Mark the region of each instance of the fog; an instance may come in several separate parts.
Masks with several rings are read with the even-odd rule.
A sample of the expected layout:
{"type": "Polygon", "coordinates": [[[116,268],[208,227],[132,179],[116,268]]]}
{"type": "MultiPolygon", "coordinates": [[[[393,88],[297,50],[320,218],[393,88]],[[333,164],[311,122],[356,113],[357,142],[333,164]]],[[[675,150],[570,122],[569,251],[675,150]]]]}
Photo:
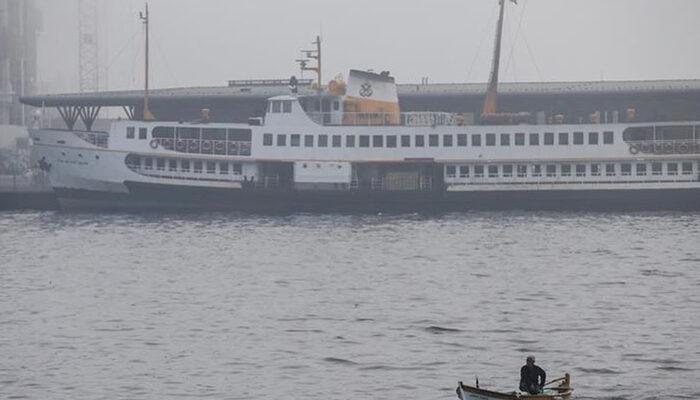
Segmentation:
{"type": "MultiPolygon", "coordinates": [[[[322,33],[324,42],[324,81],[351,68],[390,70],[399,82],[418,82],[425,76],[432,82],[484,82],[488,78],[497,11],[498,0],[439,0],[403,2],[380,0],[357,0],[352,2],[332,0],[151,0],[152,80],[154,87],[221,86],[229,79],[284,78],[300,74],[295,61],[318,33],[322,33]]],[[[700,79],[700,54],[697,50],[699,0],[520,0],[518,5],[509,4],[506,14],[502,68],[502,81],[700,79]]],[[[143,79],[143,27],[137,17],[144,4],[142,0],[97,0],[99,4],[100,90],[138,89],[143,79]]],[[[39,87],[42,92],[73,92],[78,86],[77,0],[36,0],[43,12],[43,26],[39,47],[39,87]]]]}

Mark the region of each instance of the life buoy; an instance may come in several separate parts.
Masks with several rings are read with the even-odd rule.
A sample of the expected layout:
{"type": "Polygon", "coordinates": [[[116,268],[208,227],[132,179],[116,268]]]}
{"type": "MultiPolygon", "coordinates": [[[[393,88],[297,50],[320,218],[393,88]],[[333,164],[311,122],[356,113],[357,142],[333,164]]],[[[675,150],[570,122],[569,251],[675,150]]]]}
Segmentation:
{"type": "Polygon", "coordinates": [[[229,155],[237,155],[238,151],[238,144],[236,143],[229,143],[228,146],[228,151],[229,155]]]}
{"type": "Polygon", "coordinates": [[[640,146],[636,144],[631,144],[629,150],[632,155],[635,155],[639,153],[640,151],[640,146]]]}
{"type": "Polygon", "coordinates": [[[198,152],[199,148],[198,144],[196,141],[192,140],[189,142],[188,149],[191,152],[198,152]]]}
{"type": "Polygon", "coordinates": [[[672,154],[674,151],[674,144],[672,143],[666,143],[664,146],[664,153],[668,154],[672,154]]]}
{"type": "Polygon", "coordinates": [[[202,146],[202,151],[208,152],[211,151],[212,147],[212,142],[210,141],[203,141],[202,146]]]}
{"type": "Polygon", "coordinates": [[[183,152],[185,151],[187,147],[185,141],[183,140],[177,140],[176,145],[177,152],[178,151],[183,152]]]}
{"type": "Polygon", "coordinates": [[[682,154],[686,154],[689,153],[690,149],[688,143],[681,143],[678,147],[678,152],[682,154]]]}
{"type": "Polygon", "coordinates": [[[215,150],[217,153],[221,153],[225,152],[225,147],[223,142],[219,141],[218,140],[215,144],[215,150]]]}
{"type": "Polygon", "coordinates": [[[150,147],[153,149],[157,149],[159,145],[159,140],[157,139],[152,139],[150,142],[150,147]]]}
{"type": "Polygon", "coordinates": [[[640,150],[641,152],[646,154],[652,152],[653,146],[648,143],[643,143],[641,146],[640,150]]]}

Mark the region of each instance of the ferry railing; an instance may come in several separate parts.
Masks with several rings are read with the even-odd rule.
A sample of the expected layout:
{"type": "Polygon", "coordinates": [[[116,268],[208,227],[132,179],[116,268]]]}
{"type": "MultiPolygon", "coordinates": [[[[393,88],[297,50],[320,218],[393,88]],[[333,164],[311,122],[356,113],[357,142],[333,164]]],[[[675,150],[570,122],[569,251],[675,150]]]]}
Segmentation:
{"type": "Polygon", "coordinates": [[[529,177],[525,178],[517,177],[498,177],[476,176],[466,178],[446,177],[446,183],[454,185],[464,185],[468,186],[473,185],[532,185],[583,184],[623,184],[646,183],[663,183],[700,182],[700,175],[695,172],[684,172],[677,175],[664,175],[664,179],[647,179],[654,175],[638,175],[634,174],[626,175],[619,175],[610,176],[606,175],[581,177],[574,174],[570,176],[544,177],[529,177]]]}
{"type": "Polygon", "coordinates": [[[381,112],[306,112],[311,120],[320,125],[329,126],[406,126],[423,127],[446,126],[460,126],[465,124],[465,120],[463,116],[458,114],[439,112],[409,112],[403,113],[381,112]]]}
{"type": "Polygon", "coordinates": [[[184,139],[162,138],[154,138],[151,142],[151,147],[154,149],[162,148],[166,150],[175,151],[180,153],[195,154],[227,155],[232,156],[251,156],[251,151],[252,143],[248,141],[214,140],[200,139],[184,139]]]}
{"type": "Polygon", "coordinates": [[[241,174],[234,171],[233,173],[209,172],[205,169],[198,170],[192,169],[190,171],[172,170],[167,167],[150,167],[143,165],[127,163],[127,167],[132,171],[141,175],[155,178],[183,180],[218,182],[243,182],[243,178],[241,174]]]}
{"type": "Polygon", "coordinates": [[[677,139],[675,140],[652,140],[630,141],[625,141],[629,145],[630,153],[633,154],[694,154],[700,153],[700,140],[692,139],[677,139]]]}
{"type": "Polygon", "coordinates": [[[78,137],[84,141],[98,147],[103,148],[108,148],[109,134],[104,132],[90,132],[76,131],[72,131],[74,135],[78,137]]]}

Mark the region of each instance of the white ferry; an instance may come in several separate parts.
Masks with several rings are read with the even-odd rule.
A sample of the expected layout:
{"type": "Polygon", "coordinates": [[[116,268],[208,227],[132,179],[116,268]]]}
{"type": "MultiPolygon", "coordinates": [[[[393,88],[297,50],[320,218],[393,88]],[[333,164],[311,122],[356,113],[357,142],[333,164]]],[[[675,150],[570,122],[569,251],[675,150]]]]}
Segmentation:
{"type": "Polygon", "coordinates": [[[700,121],[602,124],[594,114],[586,124],[557,124],[557,117],[532,119],[528,114],[495,114],[503,5],[502,0],[494,68],[480,125],[465,115],[436,112],[400,112],[395,80],[388,74],[351,70],[347,82],[335,80],[316,95],[300,96],[292,87],[289,95],[270,98],[264,118],[251,118],[247,124],[208,123],[206,118],[196,122],[115,121],[108,133],[71,130],[33,129],[31,134],[41,166],[48,172],[61,206],[72,208],[171,208],[291,211],[361,210],[366,211],[444,211],[478,209],[645,210],[668,209],[700,209],[700,121]]]}

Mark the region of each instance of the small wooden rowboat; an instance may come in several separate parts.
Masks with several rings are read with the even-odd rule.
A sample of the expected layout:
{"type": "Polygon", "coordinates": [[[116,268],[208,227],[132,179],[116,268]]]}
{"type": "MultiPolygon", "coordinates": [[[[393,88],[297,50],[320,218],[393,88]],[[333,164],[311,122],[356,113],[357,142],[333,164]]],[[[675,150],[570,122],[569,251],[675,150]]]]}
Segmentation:
{"type": "Polygon", "coordinates": [[[456,392],[460,400],[522,400],[568,400],[571,396],[574,390],[570,385],[570,375],[566,373],[565,377],[552,381],[545,385],[545,388],[541,394],[531,395],[527,393],[516,392],[506,393],[498,392],[479,388],[466,385],[460,382],[456,392]],[[557,383],[557,386],[550,386],[557,383]]]}

